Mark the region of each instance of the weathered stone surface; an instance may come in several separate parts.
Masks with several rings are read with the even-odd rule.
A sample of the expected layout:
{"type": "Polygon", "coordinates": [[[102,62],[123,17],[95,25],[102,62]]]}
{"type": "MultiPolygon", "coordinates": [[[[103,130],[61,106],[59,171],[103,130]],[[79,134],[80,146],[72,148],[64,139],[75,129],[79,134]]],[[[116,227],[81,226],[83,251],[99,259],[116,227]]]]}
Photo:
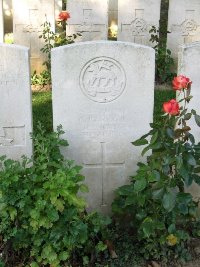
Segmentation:
{"type": "Polygon", "coordinates": [[[149,130],[149,124],[152,120],[153,110],[154,88],[154,51],[152,48],[130,43],[98,41],[99,42],[91,42],[79,43],[53,49],[52,54],[53,102],[53,109],[54,129],[59,124],[63,125],[65,133],[64,137],[69,141],[69,148],[63,151],[64,155],[68,158],[76,160],[77,163],[83,165],[83,173],[86,177],[86,181],[89,186],[90,192],[87,196],[89,209],[95,209],[104,212],[108,212],[113,198],[113,190],[129,181],[129,176],[134,174],[136,170],[136,165],[140,158],[141,147],[132,147],[131,142],[143,135],[149,130]]]}
{"type": "Polygon", "coordinates": [[[3,13],[3,0],[0,0],[0,43],[3,43],[4,37],[4,28],[3,13]]]}
{"type": "Polygon", "coordinates": [[[67,9],[70,13],[71,17],[68,21],[67,32],[68,35],[79,32],[83,35],[75,40],[78,41],[84,41],[103,40],[107,40],[108,28],[108,0],[67,0],[67,9]]]}
{"type": "Polygon", "coordinates": [[[62,0],[55,0],[55,13],[57,19],[59,14],[62,10],[62,0]]]}
{"type": "Polygon", "coordinates": [[[46,20],[51,23],[52,28],[53,32],[55,28],[55,15],[54,0],[13,0],[13,25],[14,43],[26,46],[30,48],[31,60],[31,71],[37,70],[37,72],[41,72],[45,67],[41,65],[46,59],[46,55],[39,50],[44,46],[45,43],[43,39],[39,39],[39,37],[43,28],[41,26],[46,20]]]}
{"type": "Polygon", "coordinates": [[[170,0],[169,3],[168,27],[169,33],[167,39],[167,47],[172,51],[172,55],[176,62],[178,58],[178,51],[179,45],[190,43],[196,41],[200,41],[200,0],[170,0]]]}
{"type": "MultiPolygon", "coordinates": [[[[185,75],[191,79],[192,80],[191,93],[193,97],[190,102],[188,106],[189,109],[193,109],[197,111],[197,115],[198,113],[200,116],[200,61],[200,42],[194,42],[196,43],[181,46],[179,52],[179,60],[178,73],[181,74],[185,75]]],[[[192,130],[192,134],[194,135],[196,142],[200,142],[200,127],[197,126],[195,121],[192,119],[189,125],[190,126],[192,130]]],[[[200,187],[195,184],[194,183],[190,189],[190,190],[195,198],[199,199],[200,193],[200,187]]],[[[179,97],[178,94],[177,97],[179,97]]]]}
{"type": "Polygon", "coordinates": [[[126,1],[122,0],[118,0],[118,40],[124,41],[128,41],[151,46],[155,46],[149,41],[151,34],[148,33],[152,26],[159,27],[160,11],[161,0],[128,0],[126,1]]]}
{"type": "Polygon", "coordinates": [[[19,46],[0,44],[0,59],[1,57],[0,66],[0,156],[5,155],[9,158],[18,159],[23,155],[32,156],[32,141],[29,134],[32,132],[32,107],[31,100],[30,77],[29,52],[27,48],[19,46]]]}

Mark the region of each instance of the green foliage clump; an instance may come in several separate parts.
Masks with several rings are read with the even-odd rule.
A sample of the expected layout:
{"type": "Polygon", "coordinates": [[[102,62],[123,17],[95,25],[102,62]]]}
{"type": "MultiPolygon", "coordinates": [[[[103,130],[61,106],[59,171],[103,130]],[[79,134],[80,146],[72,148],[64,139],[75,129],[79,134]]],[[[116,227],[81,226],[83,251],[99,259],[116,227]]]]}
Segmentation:
{"type": "Polygon", "coordinates": [[[39,74],[37,74],[35,70],[31,76],[31,84],[33,85],[37,85],[44,86],[50,84],[51,84],[51,76],[49,71],[48,70],[44,70],[39,74]]]}
{"type": "Polygon", "coordinates": [[[166,39],[160,38],[159,37],[159,30],[154,26],[153,25],[149,32],[151,35],[150,41],[153,43],[155,43],[154,50],[155,48],[155,61],[156,69],[155,67],[156,78],[156,82],[161,83],[170,82],[175,75],[175,73],[173,71],[173,69],[175,65],[174,60],[171,55],[171,51],[170,50],[166,48],[166,39]]]}
{"type": "Polygon", "coordinates": [[[102,241],[104,228],[110,222],[96,213],[89,214],[85,211],[86,205],[86,201],[77,193],[82,192],[87,192],[88,189],[84,183],[84,178],[80,173],[81,167],[75,165],[73,161],[65,160],[59,149],[60,146],[66,146],[67,142],[59,137],[64,133],[59,126],[57,132],[46,134],[43,128],[39,126],[36,135],[33,136],[34,146],[34,152],[33,159],[30,160],[24,157],[21,162],[8,159],[4,157],[0,157],[0,211],[1,215],[0,220],[0,234],[2,242],[1,246],[2,260],[9,266],[16,266],[18,262],[23,266],[29,266],[33,267],[42,266],[50,266],[54,267],[63,266],[68,266],[73,263],[78,263],[81,267],[86,259],[89,262],[102,250],[106,248],[102,241]]]}
{"type": "Polygon", "coordinates": [[[131,184],[120,187],[116,192],[116,197],[112,205],[113,211],[117,217],[122,219],[126,218],[128,225],[133,232],[135,231],[136,238],[139,242],[141,254],[147,259],[155,260],[170,261],[177,258],[183,261],[190,259],[190,254],[188,250],[188,243],[191,237],[196,237],[200,236],[200,219],[198,209],[199,200],[195,201],[190,193],[186,192],[185,186],[187,187],[194,183],[200,186],[200,143],[196,144],[194,137],[191,133],[187,122],[193,117],[199,127],[200,125],[200,116],[193,110],[189,111],[186,107],[186,103],[190,101],[189,88],[187,94],[183,99],[179,101],[179,105],[184,102],[176,116],[168,114],[164,114],[165,122],[162,127],[154,123],[150,124],[151,130],[132,144],[136,146],[145,146],[142,152],[143,155],[150,150],[154,151],[151,155],[147,157],[147,163],[138,163],[138,168],[137,172],[131,179],[131,184]]]}

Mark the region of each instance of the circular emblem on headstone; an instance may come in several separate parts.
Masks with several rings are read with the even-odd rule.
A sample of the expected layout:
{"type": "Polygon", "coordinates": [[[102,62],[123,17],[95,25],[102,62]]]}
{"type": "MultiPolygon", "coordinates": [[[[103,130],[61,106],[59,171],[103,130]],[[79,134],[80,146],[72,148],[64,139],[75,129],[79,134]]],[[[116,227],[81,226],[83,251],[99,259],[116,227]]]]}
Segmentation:
{"type": "Polygon", "coordinates": [[[197,23],[193,20],[185,20],[182,24],[182,34],[185,35],[192,35],[197,29],[197,23]]]}
{"type": "Polygon", "coordinates": [[[111,102],[116,99],[121,95],[125,88],[126,80],[125,73],[121,65],[116,60],[106,57],[100,57],[92,60],[87,63],[83,68],[80,75],[80,85],[83,92],[88,98],[96,102],[103,103],[111,102]]]}
{"type": "Polygon", "coordinates": [[[134,35],[144,35],[147,31],[147,25],[146,21],[141,18],[137,18],[131,23],[132,33],[134,35]]]}

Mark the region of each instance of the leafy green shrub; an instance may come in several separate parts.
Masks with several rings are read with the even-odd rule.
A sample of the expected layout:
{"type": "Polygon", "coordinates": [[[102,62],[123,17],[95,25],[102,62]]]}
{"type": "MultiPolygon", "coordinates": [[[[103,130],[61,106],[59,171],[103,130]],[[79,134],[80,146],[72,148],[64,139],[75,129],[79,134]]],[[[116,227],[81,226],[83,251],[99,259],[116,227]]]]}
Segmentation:
{"type": "Polygon", "coordinates": [[[131,184],[120,187],[116,192],[116,197],[112,206],[114,214],[122,219],[126,218],[129,223],[129,227],[136,232],[136,239],[140,241],[140,251],[146,259],[160,260],[178,258],[182,260],[187,260],[191,257],[188,251],[188,242],[191,236],[200,236],[198,206],[198,201],[194,201],[191,194],[185,192],[185,186],[190,186],[193,182],[200,186],[200,143],[196,144],[194,137],[190,132],[190,128],[187,124],[190,118],[194,117],[198,126],[200,126],[200,117],[194,110],[190,111],[186,108],[186,103],[191,100],[189,85],[191,84],[187,78],[182,76],[187,81],[187,96],[184,91],[184,97],[178,103],[174,99],[164,103],[163,107],[165,111],[165,122],[163,126],[154,123],[150,124],[151,128],[150,132],[132,143],[136,146],[146,145],[142,152],[143,156],[149,149],[154,151],[147,159],[147,163],[138,163],[138,169],[136,174],[131,179],[131,184]],[[181,107],[179,103],[184,103],[181,107]]]}
{"type": "Polygon", "coordinates": [[[154,47],[155,51],[155,64],[156,82],[161,83],[167,82],[171,81],[175,74],[172,70],[174,68],[175,64],[173,59],[171,55],[171,51],[170,50],[166,48],[166,40],[164,39],[159,39],[159,30],[154,26],[153,25],[149,32],[151,33],[151,36],[150,40],[152,43],[156,43],[154,47]]]}
{"type": "Polygon", "coordinates": [[[80,173],[81,167],[74,165],[73,161],[65,160],[60,152],[59,147],[68,145],[66,141],[59,138],[63,132],[59,126],[57,132],[46,134],[42,127],[38,126],[37,134],[33,136],[34,146],[34,152],[33,159],[30,160],[24,157],[21,162],[8,159],[4,157],[0,157],[0,210],[1,214],[0,221],[0,234],[3,240],[2,253],[2,259],[10,266],[16,266],[19,259],[22,266],[29,266],[33,267],[42,266],[50,266],[54,267],[61,266],[75,262],[82,265],[86,256],[89,262],[100,250],[106,248],[102,241],[102,234],[105,227],[110,221],[95,213],[89,214],[85,211],[86,204],[84,199],[77,193],[82,192],[87,192],[87,187],[83,184],[84,178],[80,173]]]}
{"type": "Polygon", "coordinates": [[[31,76],[31,84],[33,85],[37,85],[44,86],[50,84],[51,84],[51,76],[49,71],[48,70],[44,70],[39,74],[37,74],[35,70],[34,72],[31,76]]]}

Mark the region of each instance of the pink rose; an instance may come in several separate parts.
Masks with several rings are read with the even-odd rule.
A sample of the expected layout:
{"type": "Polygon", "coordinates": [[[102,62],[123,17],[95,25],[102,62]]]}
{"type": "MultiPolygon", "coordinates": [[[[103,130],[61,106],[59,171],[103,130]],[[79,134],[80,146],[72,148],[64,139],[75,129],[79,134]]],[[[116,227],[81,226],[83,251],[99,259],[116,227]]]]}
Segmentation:
{"type": "Polygon", "coordinates": [[[66,20],[70,18],[70,13],[66,11],[61,11],[59,14],[58,19],[61,21],[68,21],[66,20]]]}
{"type": "Polygon", "coordinates": [[[171,101],[165,102],[163,104],[163,108],[164,112],[175,116],[179,114],[180,110],[180,108],[178,102],[174,99],[169,100],[171,101]]]}
{"type": "Polygon", "coordinates": [[[187,77],[183,75],[180,75],[176,77],[175,76],[172,82],[173,88],[175,90],[189,89],[192,83],[192,81],[187,77]]]}

